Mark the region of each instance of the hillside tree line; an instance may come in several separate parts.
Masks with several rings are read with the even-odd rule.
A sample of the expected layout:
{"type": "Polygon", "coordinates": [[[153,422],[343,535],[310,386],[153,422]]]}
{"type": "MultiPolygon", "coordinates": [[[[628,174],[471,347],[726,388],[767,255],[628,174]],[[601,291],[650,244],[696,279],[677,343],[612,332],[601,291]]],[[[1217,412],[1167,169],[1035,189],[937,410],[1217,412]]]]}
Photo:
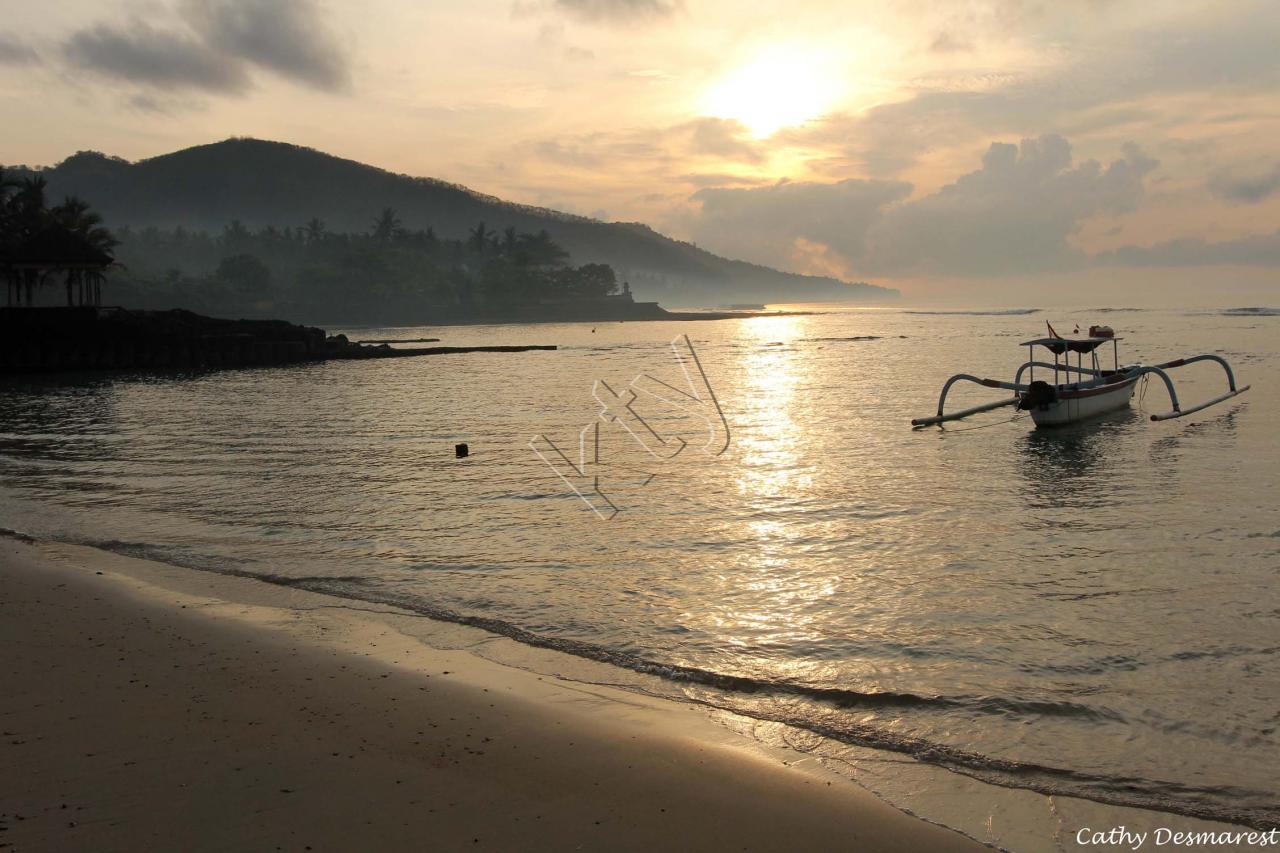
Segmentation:
{"type": "Polygon", "coordinates": [[[138,309],[180,307],[211,315],[272,316],[346,322],[404,320],[429,321],[433,316],[512,315],[526,305],[597,298],[617,293],[618,285],[612,268],[604,264],[569,265],[569,254],[544,231],[521,234],[511,227],[499,233],[478,222],[465,239],[440,239],[431,228],[411,231],[403,227],[394,210],[384,209],[363,233],[335,233],[316,217],[296,227],[267,227],[254,231],[233,220],[218,235],[184,229],[119,228],[115,256],[124,268],[112,274],[109,301],[138,309]]]}

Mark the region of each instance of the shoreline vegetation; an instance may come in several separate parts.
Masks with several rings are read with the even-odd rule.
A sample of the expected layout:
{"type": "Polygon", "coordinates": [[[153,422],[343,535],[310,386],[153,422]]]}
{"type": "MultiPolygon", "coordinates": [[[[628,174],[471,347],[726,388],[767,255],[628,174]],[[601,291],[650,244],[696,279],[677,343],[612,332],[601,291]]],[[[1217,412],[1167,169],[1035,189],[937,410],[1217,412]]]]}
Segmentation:
{"type": "Polygon", "coordinates": [[[656,303],[635,303],[628,287],[607,264],[570,265],[569,254],[544,231],[523,234],[511,228],[500,234],[477,222],[466,239],[439,239],[433,229],[405,230],[396,211],[387,207],[373,220],[368,233],[333,233],[317,217],[298,228],[269,226],[253,232],[234,219],[217,235],[177,229],[120,229],[117,256],[120,266],[111,276],[112,296],[124,307],[151,309],[176,307],[208,315],[250,318],[285,317],[306,322],[338,322],[344,325],[434,325],[497,318],[542,317],[595,320],[636,318],[658,310],[656,303]]]}
{"type": "Polygon", "coordinates": [[[768,747],[716,723],[697,706],[543,676],[481,658],[466,649],[510,641],[473,629],[437,624],[394,608],[354,608],[317,593],[185,570],[86,547],[0,535],[0,568],[7,592],[0,604],[0,643],[12,649],[0,709],[5,731],[4,840],[18,849],[277,849],[477,850],[654,849],[782,851],[800,849],[978,851],[990,848],[893,808],[855,784],[829,774],[799,753],[768,747]],[[446,631],[450,651],[431,645],[432,631],[446,631]]]}
{"type": "Polygon", "coordinates": [[[755,316],[758,312],[668,312],[654,302],[638,302],[608,264],[568,265],[569,254],[545,230],[525,234],[510,226],[500,234],[479,222],[465,239],[439,239],[431,228],[411,232],[403,227],[394,209],[385,207],[366,234],[335,234],[314,216],[304,227],[250,231],[234,219],[218,238],[180,228],[109,231],[87,203],[73,196],[50,208],[43,176],[12,181],[0,173],[0,272],[6,283],[6,303],[0,310],[0,373],[269,365],[313,361],[487,352],[521,352],[555,346],[391,347],[389,342],[366,345],[274,317],[328,317],[347,327],[651,320],[709,320],[755,316]],[[212,266],[212,273],[195,276],[184,274],[178,263],[212,266]],[[103,308],[103,286],[121,307],[103,308]]]}

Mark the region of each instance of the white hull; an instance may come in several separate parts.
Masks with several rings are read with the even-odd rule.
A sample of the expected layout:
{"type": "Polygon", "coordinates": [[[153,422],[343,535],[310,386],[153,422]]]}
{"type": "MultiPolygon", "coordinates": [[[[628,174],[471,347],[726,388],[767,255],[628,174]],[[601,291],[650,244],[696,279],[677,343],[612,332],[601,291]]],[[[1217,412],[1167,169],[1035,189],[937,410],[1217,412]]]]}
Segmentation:
{"type": "Polygon", "coordinates": [[[1221,403],[1249,390],[1249,385],[1237,387],[1233,370],[1226,360],[1215,354],[1200,354],[1153,365],[1131,364],[1121,367],[1117,350],[1112,371],[1101,368],[1096,350],[1100,346],[1118,341],[1106,327],[1091,329],[1089,338],[1077,339],[1060,338],[1050,327],[1050,337],[1025,342],[1031,358],[1019,367],[1012,382],[959,373],[948,379],[939,395],[936,414],[911,420],[913,428],[940,424],[1007,406],[1029,411],[1036,426],[1053,426],[1078,422],[1129,406],[1138,380],[1157,376],[1168,392],[1172,409],[1166,413],[1150,415],[1156,421],[1179,418],[1221,403]],[[1225,371],[1228,392],[1193,406],[1182,408],[1168,370],[1204,361],[1214,361],[1225,371]],[[944,411],[948,393],[959,382],[1014,392],[1014,396],[956,411],[944,411]],[[1055,355],[1053,363],[1035,360],[1035,346],[1042,346],[1055,355]],[[1053,383],[1033,379],[1037,368],[1052,372],[1053,383]],[[1091,367],[1083,364],[1084,354],[1090,354],[1091,367]],[[1026,371],[1031,371],[1028,383],[1022,382],[1026,371]],[[1075,365],[1071,364],[1071,354],[1077,354],[1075,365]],[[1068,377],[1079,377],[1080,381],[1072,383],[1068,377]]]}
{"type": "Polygon", "coordinates": [[[1059,399],[1043,408],[1037,407],[1030,410],[1030,414],[1036,426],[1050,426],[1067,424],[1128,407],[1135,390],[1137,377],[1113,385],[1074,391],[1059,390],[1059,399]]]}

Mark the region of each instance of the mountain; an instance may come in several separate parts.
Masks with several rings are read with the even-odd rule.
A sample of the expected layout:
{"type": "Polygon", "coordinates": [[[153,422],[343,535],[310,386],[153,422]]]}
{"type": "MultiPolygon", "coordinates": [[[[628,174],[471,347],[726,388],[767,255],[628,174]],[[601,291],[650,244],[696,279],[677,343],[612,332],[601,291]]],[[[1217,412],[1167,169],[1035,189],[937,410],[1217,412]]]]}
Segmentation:
{"type": "Polygon", "coordinates": [[[390,206],[408,230],[431,228],[441,237],[462,238],[479,222],[499,231],[511,226],[525,233],[546,229],[555,241],[570,251],[574,263],[608,263],[631,284],[637,298],[673,305],[703,305],[730,302],[870,301],[897,298],[896,290],[822,277],[798,275],[721,257],[663,235],[640,223],[608,222],[505,201],[436,179],[409,177],[295,145],[249,139],[232,139],[135,162],[94,152],[81,152],[40,173],[48,180],[50,199],[73,193],[89,201],[112,227],[181,227],[218,233],[234,219],[250,228],[299,226],[317,216],[330,231],[367,232],[377,213],[390,206]]]}

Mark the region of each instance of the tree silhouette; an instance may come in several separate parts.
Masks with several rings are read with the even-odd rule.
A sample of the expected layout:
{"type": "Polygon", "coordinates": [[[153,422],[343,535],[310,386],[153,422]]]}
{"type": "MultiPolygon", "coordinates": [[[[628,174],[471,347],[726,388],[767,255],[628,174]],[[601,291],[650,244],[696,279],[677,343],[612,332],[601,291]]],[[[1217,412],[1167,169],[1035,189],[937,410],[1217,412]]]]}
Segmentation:
{"type": "Polygon", "coordinates": [[[225,247],[233,250],[237,250],[246,245],[252,237],[252,235],[239,219],[233,219],[228,225],[224,227],[222,238],[222,242],[225,247]]]}
{"type": "Polygon", "coordinates": [[[47,184],[41,175],[14,183],[0,174],[0,263],[8,287],[7,302],[17,293],[20,301],[24,289],[27,305],[33,304],[33,292],[54,273],[65,274],[68,306],[74,304],[73,295],[78,288],[82,305],[89,299],[96,305],[103,270],[114,261],[110,252],[118,243],[85,201],[70,196],[50,210],[46,205],[47,184]]]}
{"type": "Polygon", "coordinates": [[[326,233],[326,227],[323,221],[316,217],[312,217],[304,226],[304,230],[306,241],[310,243],[314,243],[318,242],[324,238],[326,233]]]}
{"type": "Polygon", "coordinates": [[[527,264],[534,266],[557,266],[563,264],[569,258],[569,253],[553,241],[549,232],[544,229],[534,234],[526,234],[521,236],[521,248],[527,264]]]}
{"type": "Polygon", "coordinates": [[[373,224],[372,235],[377,242],[388,243],[401,233],[401,222],[392,208],[386,207],[375,220],[373,224]]]}
{"type": "Polygon", "coordinates": [[[49,220],[54,224],[78,236],[91,246],[103,252],[108,252],[120,244],[103,225],[101,216],[91,210],[87,202],[74,196],[64,198],[63,203],[49,211],[49,220]]]}
{"type": "Polygon", "coordinates": [[[470,230],[469,235],[469,247],[478,254],[484,254],[485,250],[488,245],[491,234],[487,229],[485,224],[482,220],[475,228],[470,230]]]}

